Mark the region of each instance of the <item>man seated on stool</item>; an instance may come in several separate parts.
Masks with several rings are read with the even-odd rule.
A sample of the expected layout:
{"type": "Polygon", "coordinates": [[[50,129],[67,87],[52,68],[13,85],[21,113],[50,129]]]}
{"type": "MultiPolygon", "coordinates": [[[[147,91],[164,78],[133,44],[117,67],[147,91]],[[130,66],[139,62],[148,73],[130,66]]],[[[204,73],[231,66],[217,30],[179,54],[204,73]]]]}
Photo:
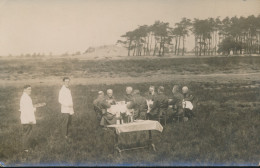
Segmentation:
{"type": "Polygon", "coordinates": [[[134,118],[137,119],[145,120],[146,118],[146,116],[148,108],[147,103],[145,98],[140,95],[140,91],[138,90],[134,90],[133,95],[133,100],[128,108],[130,108],[134,109],[134,118]]]}
{"type": "Polygon", "coordinates": [[[113,95],[113,90],[112,89],[108,89],[107,92],[106,98],[105,96],[107,102],[111,105],[115,105],[116,103],[116,101],[113,95]]]}
{"type": "Polygon", "coordinates": [[[124,99],[126,103],[132,101],[133,99],[133,95],[132,94],[133,88],[129,86],[127,87],[126,88],[126,94],[124,95],[124,99]]]}
{"type": "Polygon", "coordinates": [[[183,106],[182,102],[183,100],[183,96],[180,92],[180,89],[178,85],[174,85],[172,91],[173,95],[172,93],[171,101],[169,101],[169,104],[172,109],[173,109],[173,114],[171,114],[173,118],[173,120],[175,120],[177,116],[181,121],[183,120],[187,120],[185,119],[184,118],[183,106]]]}
{"type": "Polygon", "coordinates": [[[150,111],[148,114],[148,118],[151,120],[158,120],[160,114],[165,114],[167,112],[168,106],[168,98],[164,93],[164,87],[162,86],[161,85],[158,89],[158,94],[154,99],[154,101],[150,111]]]}
{"type": "Polygon", "coordinates": [[[195,98],[190,92],[187,86],[185,86],[182,88],[182,92],[183,94],[184,100],[183,100],[186,105],[188,103],[190,102],[192,107],[188,107],[184,108],[184,113],[185,117],[188,117],[189,119],[193,117],[194,115],[194,109],[196,105],[196,101],[197,102],[195,98]],[[188,102],[186,103],[185,102],[186,102],[188,102]]]}
{"type": "Polygon", "coordinates": [[[109,108],[112,106],[108,103],[107,103],[105,98],[104,93],[103,91],[99,91],[98,94],[98,98],[94,100],[93,105],[94,103],[94,109],[96,113],[98,121],[100,124],[100,126],[104,127],[108,125],[115,124],[116,124],[116,116],[113,114],[107,112],[107,108],[109,108]]]}

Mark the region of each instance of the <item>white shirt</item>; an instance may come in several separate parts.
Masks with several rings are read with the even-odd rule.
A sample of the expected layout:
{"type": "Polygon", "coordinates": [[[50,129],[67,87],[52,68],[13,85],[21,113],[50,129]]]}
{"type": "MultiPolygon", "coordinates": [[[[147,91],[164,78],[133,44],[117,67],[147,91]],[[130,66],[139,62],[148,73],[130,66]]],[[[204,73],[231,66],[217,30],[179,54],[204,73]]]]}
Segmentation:
{"type": "Polygon", "coordinates": [[[37,109],[33,107],[32,101],[31,97],[26,93],[24,91],[22,97],[21,95],[20,104],[20,108],[21,114],[20,118],[21,120],[21,124],[36,124],[35,114],[34,114],[36,110],[37,109]]]}
{"type": "Polygon", "coordinates": [[[186,108],[192,110],[193,108],[193,106],[191,102],[189,101],[183,101],[183,108],[186,108]]]}
{"type": "Polygon", "coordinates": [[[59,102],[61,105],[61,113],[68,113],[72,115],[73,113],[74,115],[73,103],[70,89],[66,87],[63,85],[59,92],[59,102]]]}

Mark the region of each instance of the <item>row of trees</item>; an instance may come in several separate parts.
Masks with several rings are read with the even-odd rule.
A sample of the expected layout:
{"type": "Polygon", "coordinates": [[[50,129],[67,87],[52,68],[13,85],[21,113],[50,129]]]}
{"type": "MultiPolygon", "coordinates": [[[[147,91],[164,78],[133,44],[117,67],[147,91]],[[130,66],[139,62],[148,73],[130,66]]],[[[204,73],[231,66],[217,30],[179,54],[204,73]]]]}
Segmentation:
{"type": "Polygon", "coordinates": [[[238,18],[236,16],[231,18],[227,17],[222,20],[220,18],[196,19],[192,21],[190,19],[184,18],[179,22],[174,25],[174,27],[170,27],[169,23],[157,21],[152,25],[144,25],[140,26],[133,31],[129,31],[122,35],[122,40],[118,40],[117,43],[123,44],[128,50],[128,56],[133,55],[133,56],[148,55],[157,55],[162,56],[166,53],[172,53],[176,55],[185,54],[185,44],[187,36],[194,34],[195,44],[193,51],[196,55],[215,55],[219,53],[225,54],[229,54],[231,50],[236,54],[241,54],[245,53],[252,54],[260,54],[260,14],[258,17],[252,16],[238,18]]]}

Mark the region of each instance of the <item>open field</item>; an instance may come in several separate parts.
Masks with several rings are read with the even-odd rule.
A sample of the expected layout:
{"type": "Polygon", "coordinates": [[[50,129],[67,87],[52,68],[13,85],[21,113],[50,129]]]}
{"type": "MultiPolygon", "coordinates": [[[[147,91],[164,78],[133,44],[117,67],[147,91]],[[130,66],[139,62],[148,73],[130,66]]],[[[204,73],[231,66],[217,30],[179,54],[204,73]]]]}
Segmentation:
{"type": "MultiPolygon", "coordinates": [[[[16,60],[1,60],[0,71],[1,79],[0,94],[0,160],[7,165],[42,164],[85,164],[92,165],[101,164],[166,165],[257,165],[260,160],[260,138],[259,133],[260,121],[260,57],[233,57],[223,58],[185,58],[172,59],[168,58],[147,60],[143,59],[137,60],[103,60],[95,61],[72,59],[42,59],[22,61],[16,60]],[[169,123],[162,133],[153,132],[154,141],[158,151],[154,152],[141,150],[124,153],[122,157],[117,157],[113,155],[114,136],[113,132],[96,129],[94,112],[92,104],[98,90],[113,89],[116,97],[122,100],[126,85],[130,85],[141,90],[141,94],[146,92],[150,84],[165,86],[166,94],[169,95],[173,84],[187,85],[199,99],[200,105],[197,111],[196,118],[184,123],[169,123]],[[24,83],[32,83],[32,98],[34,103],[47,102],[47,107],[39,108],[36,114],[37,124],[34,130],[34,135],[31,142],[33,150],[29,154],[22,153],[21,142],[21,126],[19,116],[19,100],[22,93],[22,88],[24,83]],[[71,139],[65,140],[60,133],[60,107],[58,103],[58,92],[60,88],[61,78],[67,75],[72,77],[72,94],[74,101],[75,113],[71,130],[71,139]]],[[[141,144],[147,137],[147,133],[132,133],[119,139],[129,145],[137,140],[141,144]]]]}
{"type": "Polygon", "coordinates": [[[167,58],[145,59],[146,58],[132,59],[127,60],[123,59],[119,60],[106,59],[98,60],[66,59],[31,59],[1,60],[0,65],[0,80],[15,81],[33,79],[59,79],[63,76],[68,75],[74,78],[93,78],[138,77],[151,77],[155,75],[184,75],[219,74],[258,73],[260,72],[260,61],[259,57],[221,57],[199,58],[167,58]]]}

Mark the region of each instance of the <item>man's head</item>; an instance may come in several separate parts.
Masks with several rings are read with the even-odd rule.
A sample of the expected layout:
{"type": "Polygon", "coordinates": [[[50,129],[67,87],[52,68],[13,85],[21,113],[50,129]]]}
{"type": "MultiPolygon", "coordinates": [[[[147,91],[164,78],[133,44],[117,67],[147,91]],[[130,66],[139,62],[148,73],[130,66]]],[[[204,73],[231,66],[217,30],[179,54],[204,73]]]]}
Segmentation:
{"type": "Polygon", "coordinates": [[[172,91],[172,93],[176,93],[180,91],[179,85],[174,85],[172,91]]]}
{"type": "Polygon", "coordinates": [[[99,91],[98,93],[98,97],[104,97],[104,92],[103,91],[99,91]]]}
{"type": "Polygon", "coordinates": [[[133,88],[129,86],[127,87],[126,88],[126,93],[128,94],[132,94],[133,88]]]}
{"type": "Polygon", "coordinates": [[[24,92],[28,94],[29,95],[31,95],[31,86],[29,85],[25,85],[24,88],[24,92]]]}
{"type": "Polygon", "coordinates": [[[113,95],[113,90],[112,89],[108,89],[107,92],[108,97],[112,97],[113,95]]]}
{"type": "Polygon", "coordinates": [[[163,93],[164,91],[164,87],[162,86],[161,85],[158,89],[158,93],[163,93]]]}
{"type": "Polygon", "coordinates": [[[188,87],[186,86],[185,85],[182,89],[182,93],[185,94],[188,92],[188,87]]]}
{"type": "Polygon", "coordinates": [[[155,91],[155,87],[154,86],[150,86],[149,88],[149,92],[152,93],[155,91]]]}
{"type": "Polygon", "coordinates": [[[68,89],[69,86],[70,78],[68,77],[64,77],[63,80],[63,82],[66,88],[67,87],[68,89]]]}
{"type": "Polygon", "coordinates": [[[137,89],[133,91],[133,94],[136,95],[140,95],[140,91],[137,89]]]}

